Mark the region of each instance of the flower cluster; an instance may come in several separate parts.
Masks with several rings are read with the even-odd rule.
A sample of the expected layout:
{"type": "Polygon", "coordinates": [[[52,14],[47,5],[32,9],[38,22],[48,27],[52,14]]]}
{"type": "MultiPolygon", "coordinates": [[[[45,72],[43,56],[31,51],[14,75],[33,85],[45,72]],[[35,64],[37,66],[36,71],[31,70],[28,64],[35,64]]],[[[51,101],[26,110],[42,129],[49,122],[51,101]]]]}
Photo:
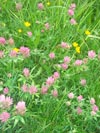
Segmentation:
{"type": "Polygon", "coordinates": [[[5,95],[0,95],[0,108],[5,109],[10,108],[10,107],[13,103],[13,102],[12,98],[8,97],[5,97],[5,95]]]}
{"type": "Polygon", "coordinates": [[[80,52],[80,47],[78,43],[77,42],[73,42],[73,47],[75,48],[76,52],[76,53],[80,54],[81,50],[80,52]]]}
{"type": "MultiPolygon", "coordinates": [[[[76,7],[76,4],[74,3],[72,3],[69,8],[68,12],[69,16],[74,16],[74,12],[76,7]]],[[[71,18],[70,21],[71,24],[74,25],[76,24],[76,20],[73,18],[71,18]]]]}
{"type": "Polygon", "coordinates": [[[20,2],[15,1],[15,3],[10,1],[5,0],[0,8],[0,16],[3,20],[0,20],[0,85],[0,120],[1,124],[0,131],[3,132],[15,132],[18,128],[18,132],[35,132],[35,130],[38,132],[68,132],[76,133],[99,132],[99,128],[98,126],[100,122],[99,120],[100,114],[99,105],[99,93],[100,79],[99,74],[100,52],[100,48],[96,39],[100,39],[98,33],[97,24],[91,21],[92,12],[89,13],[91,6],[95,3],[91,1],[88,5],[88,2],[82,2],[70,3],[70,0],[66,2],[63,0],[58,0],[54,1],[46,0],[42,1],[36,0],[31,1],[31,4],[28,0],[20,2]],[[7,12],[10,19],[10,21],[6,21],[5,16],[7,12]],[[97,25],[91,30],[89,29],[95,25],[97,25]],[[55,126],[58,122],[60,126],[55,126]],[[36,125],[41,126],[37,129],[36,125]],[[91,24],[94,23],[93,26],[87,24],[91,24]],[[35,124],[32,124],[34,119],[35,124]],[[48,119],[44,119],[47,117],[48,115],[48,119]],[[86,10],[87,6],[89,9],[86,10]],[[5,9],[5,4],[7,6],[5,9]],[[78,10],[78,5],[80,7],[78,10]],[[53,122],[50,124],[51,120],[53,122]],[[14,8],[12,7],[14,4],[14,8]],[[44,121],[43,123],[40,121],[44,121]]]}
{"type": "MultiPolygon", "coordinates": [[[[88,105],[87,104],[87,103],[82,102],[85,101],[85,97],[84,99],[82,95],[80,95],[76,97],[74,93],[72,92],[71,91],[68,95],[68,98],[71,99],[67,101],[66,104],[68,106],[73,106],[73,108],[77,111],[75,112],[79,115],[83,114],[83,116],[86,111],[86,107],[85,106],[89,106],[90,107],[89,112],[90,110],[89,114],[90,112],[91,116],[93,116],[97,114],[99,110],[98,106],[95,104],[95,99],[94,98],[90,98],[88,101],[88,105]],[[74,104],[74,103],[77,98],[77,101],[79,102],[76,103],[74,104]],[[78,106],[75,106],[75,104],[76,104],[78,106]]],[[[88,110],[87,111],[88,113],[88,110]]]]}
{"type": "MultiPolygon", "coordinates": [[[[10,117],[10,113],[6,112],[8,111],[5,112],[5,110],[6,110],[10,109],[12,104],[13,104],[13,99],[10,97],[6,96],[3,94],[1,94],[0,97],[0,107],[2,111],[1,115],[0,113],[0,118],[1,122],[6,122],[10,117]]],[[[22,114],[24,114],[26,110],[25,103],[24,101],[22,102],[19,101],[16,106],[17,115],[18,114],[24,115],[22,114]]],[[[4,93],[7,94],[8,92],[8,88],[4,88],[4,93]]]]}
{"type": "Polygon", "coordinates": [[[28,93],[33,94],[37,93],[38,90],[37,87],[36,87],[33,85],[32,84],[29,88],[27,84],[23,84],[22,89],[23,92],[30,92],[28,93]]]}
{"type": "Polygon", "coordinates": [[[0,37],[0,43],[1,45],[5,45],[6,43],[6,39],[4,37],[0,37]]]}

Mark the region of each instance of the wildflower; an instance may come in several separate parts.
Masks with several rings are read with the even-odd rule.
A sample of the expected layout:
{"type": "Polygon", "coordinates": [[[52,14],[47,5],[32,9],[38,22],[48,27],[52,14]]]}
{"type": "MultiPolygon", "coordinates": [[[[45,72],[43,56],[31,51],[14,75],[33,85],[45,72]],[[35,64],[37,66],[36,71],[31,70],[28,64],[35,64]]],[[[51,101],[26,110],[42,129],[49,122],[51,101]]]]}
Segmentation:
{"type": "Polygon", "coordinates": [[[47,31],[48,29],[49,31],[50,27],[49,23],[45,23],[45,27],[47,31]]]}
{"type": "Polygon", "coordinates": [[[39,22],[37,19],[36,24],[40,24],[40,20],[39,22]]]}
{"type": "Polygon", "coordinates": [[[44,30],[42,28],[41,32],[44,33],[44,30]]]}
{"type": "Polygon", "coordinates": [[[28,87],[25,83],[22,87],[23,92],[28,92],[29,90],[29,88],[28,87]]]}
{"type": "Polygon", "coordinates": [[[0,37],[0,44],[3,45],[6,43],[6,39],[4,37],[0,37]]]}
{"type": "Polygon", "coordinates": [[[88,62],[88,58],[84,58],[83,61],[84,65],[85,64],[88,62]]]}
{"type": "Polygon", "coordinates": [[[42,86],[41,91],[42,94],[46,94],[48,90],[48,87],[46,86],[42,86]]]}
{"type": "Polygon", "coordinates": [[[86,30],[85,33],[86,35],[90,35],[92,33],[88,30],[86,30]]]}
{"type": "Polygon", "coordinates": [[[73,42],[73,44],[72,44],[75,48],[78,47],[78,43],[77,42],[73,42]]]}
{"type": "Polygon", "coordinates": [[[68,67],[69,66],[65,63],[62,63],[61,66],[65,71],[68,67]]]}
{"type": "Polygon", "coordinates": [[[74,97],[74,94],[72,92],[68,94],[68,98],[71,99],[75,98],[74,97]]]}
{"type": "Polygon", "coordinates": [[[70,9],[74,10],[76,8],[76,4],[74,3],[73,2],[70,6],[70,9]]]}
{"type": "Polygon", "coordinates": [[[28,33],[27,31],[27,34],[30,38],[32,36],[32,32],[30,30],[28,33]]]}
{"type": "Polygon", "coordinates": [[[5,97],[5,101],[3,101],[3,108],[9,108],[13,103],[13,102],[12,98],[8,97],[5,97]]]}
{"type": "Polygon", "coordinates": [[[20,52],[24,57],[28,57],[30,54],[30,49],[27,47],[22,46],[21,48],[20,46],[20,52]]]}
{"type": "Polygon", "coordinates": [[[10,55],[10,57],[16,57],[17,56],[17,52],[15,50],[11,50],[10,55]]]}
{"type": "Polygon", "coordinates": [[[97,114],[96,113],[95,111],[91,111],[91,115],[93,116],[97,114]]]}
{"type": "Polygon", "coordinates": [[[62,48],[66,48],[67,47],[67,43],[66,42],[62,42],[61,45],[62,48]]]}
{"type": "Polygon", "coordinates": [[[55,65],[59,70],[61,68],[61,64],[55,64],[55,65]]]}
{"type": "Polygon", "coordinates": [[[7,112],[2,112],[4,113],[0,114],[0,118],[1,122],[5,122],[10,118],[10,114],[7,112]]]}
{"type": "Polygon", "coordinates": [[[99,110],[97,105],[93,105],[92,107],[92,111],[98,112],[97,111],[99,110]]]}
{"type": "Polygon", "coordinates": [[[17,113],[23,115],[25,113],[26,109],[25,102],[23,101],[19,101],[16,106],[17,113]]]}
{"type": "Polygon", "coordinates": [[[51,52],[49,55],[50,59],[54,59],[55,57],[55,53],[51,52]]]}
{"type": "Polygon", "coordinates": [[[74,11],[71,9],[69,9],[68,12],[69,16],[73,16],[74,15],[74,11]]]}
{"type": "Polygon", "coordinates": [[[83,100],[83,96],[81,95],[77,97],[77,98],[79,102],[83,100]]]}
{"type": "Polygon", "coordinates": [[[59,78],[60,76],[61,75],[57,72],[54,72],[53,77],[55,80],[59,78]]]}
{"type": "Polygon", "coordinates": [[[18,29],[18,32],[21,33],[22,31],[22,29],[18,29]]]}
{"type": "Polygon", "coordinates": [[[83,61],[81,60],[76,60],[74,64],[77,66],[78,66],[82,65],[83,61]]]}
{"type": "Polygon", "coordinates": [[[33,94],[37,93],[37,88],[35,86],[31,86],[29,90],[29,93],[32,94],[33,94]]]}
{"type": "Polygon", "coordinates": [[[86,84],[86,79],[81,79],[80,84],[83,86],[87,85],[86,84]]]}
{"type": "Polygon", "coordinates": [[[66,56],[64,58],[64,63],[70,63],[70,57],[66,56]]]}
{"type": "Polygon", "coordinates": [[[25,77],[29,77],[30,72],[28,68],[24,68],[23,71],[23,73],[25,77]]]}
{"type": "Polygon", "coordinates": [[[17,53],[18,51],[19,53],[19,49],[17,48],[12,49],[17,53]]]}
{"type": "Polygon", "coordinates": [[[10,74],[9,72],[7,75],[8,78],[11,78],[12,76],[11,72],[10,74]]]}
{"type": "Polygon", "coordinates": [[[57,97],[58,95],[58,91],[56,90],[54,90],[50,93],[52,93],[52,96],[57,97]]]}
{"type": "Polygon", "coordinates": [[[15,44],[14,43],[14,39],[13,38],[9,38],[8,43],[11,45],[15,44]]]}
{"type": "Polygon", "coordinates": [[[77,114],[81,114],[82,113],[82,109],[79,107],[77,107],[77,114]]]}
{"type": "Polygon", "coordinates": [[[88,52],[88,57],[91,59],[95,58],[96,54],[93,50],[89,51],[88,52]]]}
{"type": "Polygon", "coordinates": [[[30,27],[31,25],[31,23],[29,22],[24,22],[24,24],[26,27],[30,27]]]}
{"type": "Polygon", "coordinates": [[[8,88],[4,88],[3,91],[4,94],[8,94],[9,90],[8,88]]]}
{"type": "Polygon", "coordinates": [[[18,11],[22,9],[22,4],[20,3],[16,3],[16,10],[18,11]]]}
{"type": "Polygon", "coordinates": [[[49,78],[46,80],[46,85],[50,86],[54,83],[54,79],[51,75],[51,77],[47,77],[49,78]]]}
{"type": "Polygon", "coordinates": [[[38,8],[39,10],[43,10],[44,8],[44,7],[43,3],[38,3],[38,8]]]}
{"type": "Polygon", "coordinates": [[[12,98],[8,97],[4,97],[6,96],[2,94],[1,96],[0,94],[0,107],[4,109],[10,108],[10,107],[13,103],[13,102],[12,98]]]}
{"type": "Polygon", "coordinates": [[[0,58],[3,58],[4,54],[4,52],[0,50],[0,58]]]}
{"type": "Polygon", "coordinates": [[[79,55],[80,53],[80,47],[78,47],[80,46],[76,47],[76,51],[79,55]]]}
{"type": "Polygon", "coordinates": [[[70,100],[69,102],[68,100],[66,103],[67,106],[70,106],[71,104],[70,100]]]}
{"type": "Polygon", "coordinates": [[[68,65],[64,63],[62,64],[61,65],[61,66],[65,71],[68,67],[68,65]]]}
{"type": "Polygon", "coordinates": [[[66,42],[62,42],[61,45],[62,48],[66,48],[66,44],[67,46],[66,42]]]}
{"type": "Polygon", "coordinates": [[[91,105],[95,104],[95,99],[93,98],[90,99],[90,104],[93,104],[91,105]]]}
{"type": "Polygon", "coordinates": [[[77,24],[75,19],[73,18],[71,18],[70,22],[72,25],[76,25],[77,24]]]}
{"type": "Polygon", "coordinates": [[[52,4],[48,1],[47,4],[49,6],[52,4]]]}

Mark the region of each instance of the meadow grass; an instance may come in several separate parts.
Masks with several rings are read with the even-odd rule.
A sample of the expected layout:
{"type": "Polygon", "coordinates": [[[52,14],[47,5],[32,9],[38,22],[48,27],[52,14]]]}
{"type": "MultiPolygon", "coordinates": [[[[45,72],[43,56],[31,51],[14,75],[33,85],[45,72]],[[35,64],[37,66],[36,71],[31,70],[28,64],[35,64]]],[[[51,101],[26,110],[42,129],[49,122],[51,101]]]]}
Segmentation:
{"type": "MultiPolygon", "coordinates": [[[[100,7],[100,1],[98,0],[44,0],[4,0],[0,0],[0,35],[8,39],[12,37],[15,43],[13,46],[8,44],[4,46],[0,46],[0,50],[4,50],[5,54],[4,58],[0,58],[0,93],[3,94],[3,89],[8,86],[9,92],[7,95],[13,98],[13,102],[14,106],[7,110],[11,115],[10,119],[4,123],[0,122],[0,132],[3,133],[100,133],[100,114],[99,110],[96,116],[91,116],[91,107],[89,103],[90,98],[94,98],[98,107],[100,107],[100,59],[98,58],[100,51],[100,15],[99,11],[100,7]],[[41,94],[41,88],[45,83],[48,77],[52,76],[55,71],[60,72],[60,77],[49,89],[47,94],[41,94]],[[9,56],[10,51],[14,48],[20,49],[21,45],[30,48],[30,55],[28,58],[24,58],[20,55],[15,58],[9,56]],[[76,3],[75,13],[74,17],[77,23],[76,25],[71,25],[69,21],[71,17],[68,14],[68,10],[71,3],[76,3]],[[34,85],[38,88],[38,92],[31,95],[22,91],[22,84],[34,85]],[[16,105],[20,101],[25,101],[26,105],[26,113],[23,115],[17,115],[15,109],[16,111],[16,105]],[[56,65],[63,63],[64,56],[69,56],[72,62],[68,65],[68,69],[64,70],[56,65]],[[89,60],[82,66],[77,66],[79,67],[73,65],[76,60],[79,59],[83,60],[85,58],[89,60]],[[95,59],[89,59],[88,56],[88,51],[92,50],[95,51],[96,55],[95,59]],[[81,48],[81,52],[78,54],[73,46],[73,42],[77,42],[81,48]],[[66,50],[60,47],[61,42],[67,42],[71,48],[66,50]],[[27,67],[30,71],[30,77],[28,78],[23,75],[23,69],[27,67]],[[82,106],[83,114],[76,114],[76,108],[78,105],[82,106]],[[42,2],[44,6],[44,10],[39,10],[37,6],[39,2],[42,2]],[[18,12],[16,9],[16,3],[22,3],[22,8],[18,12]],[[80,94],[84,98],[82,102],[78,104],[77,99],[80,94]],[[52,96],[51,91],[55,89],[58,91],[58,96],[52,96]],[[76,99],[69,99],[68,94],[72,91],[76,99]],[[48,55],[52,52],[56,53],[54,59],[50,59],[48,55]],[[86,80],[86,85],[82,86],[80,83],[81,78],[86,80]],[[25,28],[24,22],[30,22],[31,26],[25,28]],[[44,24],[49,23],[50,27],[48,30],[45,29],[44,24]],[[28,30],[32,32],[32,36],[30,38],[27,34],[28,30]],[[86,30],[90,31],[92,35],[86,35],[85,32],[86,30]],[[66,102],[70,102],[70,106],[66,105],[66,102]],[[18,32],[19,28],[23,32],[18,32]],[[10,72],[11,77],[7,76],[10,72]],[[46,4],[50,1],[50,5],[46,4]],[[35,23],[39,20],[39,24],[35,23]],[[41,32],[42,29],[45,32],[41,32]]],[[[2,110],[0,106],[0,113],[2,113],[2,110]]]]}

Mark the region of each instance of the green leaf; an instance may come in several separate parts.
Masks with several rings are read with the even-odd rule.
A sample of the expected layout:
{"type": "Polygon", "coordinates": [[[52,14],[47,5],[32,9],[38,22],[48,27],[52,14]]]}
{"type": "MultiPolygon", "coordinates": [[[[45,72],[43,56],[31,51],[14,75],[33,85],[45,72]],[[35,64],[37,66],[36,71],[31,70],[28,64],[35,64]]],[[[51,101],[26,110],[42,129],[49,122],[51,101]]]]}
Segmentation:
{"type": "Polygon", "coordinates": [[[41,66],[37,73],[33,76],[34,78],[41,74],[42,70],[41,66]]]}
{"type": "Polygon", "coordinates": [[[40,33],[37,33],[37,34],[34,41],[35,48],[37,48],[38,45],[40,41],[40,33]]]}
{"type": "Polygon", "coordinates": [[[20,117],[20,121],[24,124],[25,124],[25,119],[24,121],[23,117],[20,117]]]}
{"type": "Polygon", "coordinates": [[[1,87],[0,85],[0,91],[4,90],[3,89],[2,85],[1,87]]]}
{"type": "Polygon", "coordinates": [[[12,127],[15,127],[19,121],[19,117],[18,119],[17,116],[14,122],[14,126],[12,127]]]}

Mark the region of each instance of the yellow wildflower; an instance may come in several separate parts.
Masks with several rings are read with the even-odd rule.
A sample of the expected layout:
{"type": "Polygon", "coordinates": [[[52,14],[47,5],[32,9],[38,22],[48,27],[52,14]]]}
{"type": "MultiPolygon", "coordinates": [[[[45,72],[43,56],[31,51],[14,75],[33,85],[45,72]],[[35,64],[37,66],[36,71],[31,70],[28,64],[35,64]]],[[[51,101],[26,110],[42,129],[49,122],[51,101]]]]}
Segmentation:
{"type": "Polygon", "coordinates": [[[76,47],[76,52],[79,53],[80,53],[80,47],[78,47],[80,46],[76,47]]]}
{"type": "Polygon", "coordinates": [[[90,35],[92,33],[88,30],[86,30],[85,33],[86,35],[90,35]]]}
{"type": "Polygon", "coordinates": [[[21,33],[22,31],[22,29],[18,29],[18,32],[21,33]]]}
{"type": "Polygon", "coordinates": [[[73,45],[74,47],[78,47],[78,43],[76,42],[74,42],[73,45]]]}
{"type": "Polygon", "coordinates": [[[19,52],[19,49],[17,48],[12,49],[17,52],[19,52]]]}
{"type": "Polygon", "coordinates": [[[24,22],[24,24],[26,27],[30,27],[31,25],[31,23],[29,22],[24,22]]]}
{"type": "Polygon", "coordinates": [[[49,6],[52,4],[48,1],[47,4],[49,6]]]}

